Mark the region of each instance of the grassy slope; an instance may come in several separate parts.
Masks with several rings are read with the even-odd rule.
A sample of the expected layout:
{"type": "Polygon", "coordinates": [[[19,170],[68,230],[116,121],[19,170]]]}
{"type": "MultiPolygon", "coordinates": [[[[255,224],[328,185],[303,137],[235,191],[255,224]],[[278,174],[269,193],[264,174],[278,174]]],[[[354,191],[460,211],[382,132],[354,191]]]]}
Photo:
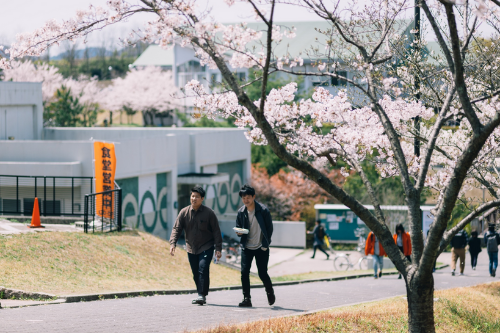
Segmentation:
{"type": "MultiPolygon", "coordinates": [[[[296,332],[301,333],[324,332],[407,332],[407,301],[401,297],[395,297],[387,300],[330,310],[310,315],[287,317],[236,325],[221,326],[217,328],[201,331],[213,333],[245,332],[258,333],[268,332],[279,333],[296,332]]],[[[435,303],[435,314],[436,328],[438,332],[476,332],[495,333],[500,332],[500,282],[496,282],[472,287],[436,291],[435,296],[439,298],[435,303]]]]}
{"type": "MultiPolygon", "coordinates": [[[[58,294],[63,295],[86,293],[159,289],[195,289],[186,253],[178,247],[175,258],[169,255],[169,243],[147,233],[133,232],[102,234],[65,233],[60,232],[42,232],[28,234],[14,235],[10,238],[0,237],[0,285],[9,288],[58,294]]],[[[220,265],[211,265],[211,287],[241,284],[239,272],[220,265]]],[[[251,282],[257,282],[254,277],[251,282]]]]}

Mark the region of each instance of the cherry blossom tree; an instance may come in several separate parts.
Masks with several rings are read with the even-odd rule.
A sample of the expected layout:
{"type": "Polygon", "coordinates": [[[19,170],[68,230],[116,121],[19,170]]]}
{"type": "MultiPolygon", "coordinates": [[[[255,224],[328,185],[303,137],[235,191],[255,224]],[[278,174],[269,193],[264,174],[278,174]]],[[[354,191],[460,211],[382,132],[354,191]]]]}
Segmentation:
{"type": "MultiPolygon", "coordinates": [[[[65,78],[59,73],[57,68],[46,63],[40,63],[36,64],[31,61],[11,61],[9,67],[3,70],[3,78],[5,81],[24,82],[42,82],[42,97],[45,108],[53,110],[57,105],[56,101],[63,95],[71,94],[67,98],[71,97],[78,105],[77,109],[82,112],[76,117],[83,117],[83,123],[76,119],[72,119],[76,123],[80,123],[86,126],[91,125],[84,119],[94,119],[99,107],[99,103],[103,96],[101,88],[96,77],[92,78],[82,75],[77,79],[69,78],[65,78]],[[51,102],[56,104],[51,106],[51,102]]],[[[53,123],[49,120],[53,117],[47,113],[48,126],[53,123]]]]}
{"type": "MultiPolygon", "coordinates": [[[[254,144],[268,144],[279,158],[302,173],[336,199],[350,208],[378,237],[390,258],[404,277],[407,289],[410,332],[434,332],[433,294],[434,288],[432,269],[435,260],[456,233],[481,213],[500,204],[498,196],[500,178],[494,161],[498,153],[500,115],[497,97],[500,91],[497,80],[490,75],[498,61],[498,53],[470,52],[471,43],[480,33],[480,27],[487,24],[500,31],[498,23],[500,1],[494,0],[463,1],[445,0],[418,0],[417,5],[423,12],[440,49],[439,55],[424,56],[421,32],[414,29],[409,39],[402,35],[398,22],[415,3],[404,0],[377,0],[367,3],[352,2],[346,8],[341,1],[307,0],[245,0],[260,21],[260,27],[254,30],[244,23],[225,25],[217,22],[197,8],[194,0],[141,0],[133,3],[123,0],[109,0],[107,8],[94,7],[77,13],[76,17],[60,22],[52,21],[34,32],[21,35],[8,51],[11,59],[41,54],[47,47],[62,40],[78,38],[139,13],[151,13],[151,21],[137,34],[144,40],[158,42],[163,48],[175,43],[194,48],[201,63],[221,72],[223,80],[222,89],[209,93],[200,82],[190,81],[185,90],[196,97],[195,104],[209,116],[235,116],[237,125],[248,128],[247,138],[254,144]],[[405,193],[412,244],[411,263],[406,259],[395,244],[374,190],[362,166],[361,161],[372,162],[383,177],[399,176],[405,193]],[[325,35],[324,44],[319,47],[305,46],[301,55],[277,54],[275,46],[281,43],[292,43],[297,31],[274,21],[280,3],[302,7],[329,24],[329,29],[317,32],[325,35]],[[299,76],[342,80],[354,89],[333,94],[319,86],[310,99],[294,101],[298,84],[291,82],[266,94],[269,75],[276,72],[299,76]],[[325,164],[336,165],[345,162],[343,173],[356,172],[362,178],[374,208],[373,214],[323,172],[325,164]],[[463,193],[472,186],[486,187],[493,199],[472,208],[470,214],[451,229],[445,230],[457,200],[466,200],[463,193]],[[433,213],[435,218],[424,244],[419,196],[427,187],[439,194],[433,213]],[[251,100],[245,93],[245,86],[232,71],[236,68],[256,68],[263,74],[256,79],[263,85],[260,100],[251,100]],[[347,77],[336,71],[345,67],[356,75],[347,77]],[[450,119],[460,124],[451,130],[445,126],[450,119]],[[311,61],[314,68],[302,66],[305,60],[311,61]]],[[[2,58],[2,66],[9,66],[8,61],[2,58]]],[[[229,7],[236,0],[225,0],[229,7]]]]}
{"type": "Polygon", "coordinates": [[[9,67],[3,70],[3,80],[7,81],[24,82],[42,82],[42,94],[43,102],[47,103],[52,100],[57,89],[61,88],[64,82],[64,77],[59,73],[57,68],[46,63],[36,64],[30,61],[11,61],[9,67]]]}
{"type": "Polygon", "coordinates": [[[160,112],[172,114],[176,108],[181,108],[178,97],[176,98],[178,91],[173,79],[171,71],[165,71],[158,67],[149,66],[142,69],[133,69],[123,78],[112,79],[112,83],[103,93],[106,97],[103,105],[111,111],[131,110],[143,112],[144,125],[154,125],[154,119],[157,113],[160,112]]]}

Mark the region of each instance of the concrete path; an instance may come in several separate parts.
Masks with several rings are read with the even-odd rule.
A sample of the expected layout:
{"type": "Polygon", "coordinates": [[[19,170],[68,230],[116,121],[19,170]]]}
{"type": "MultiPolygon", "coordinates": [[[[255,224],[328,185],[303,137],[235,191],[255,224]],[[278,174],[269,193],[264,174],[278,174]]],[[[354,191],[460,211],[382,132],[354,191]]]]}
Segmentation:
{"type": "MultiPolygon", "coordinates": [[[[311,258],[313,253],[312,249],[296,251],[295,255],[279,262],[273,265],[270,263],[269,273],[271,277],[276,277],[285,275],[324,271],[322,272],[336,271],[333,262],[334,256],[331,252],[327,252],[330,256],[330,260],[326,260],[326,255],[319,251],[317,251],[314,259],[311,258]]],[[[354,264],[363,255],[359,252],[355,251],[340,251],[343,253],[349,253],[354,264]]],[[[275,256],[275,252],[280,249],[271,248],[271,257],[275,256]]],[[[279,252],[277,256],[281,256],[279,252]]]]}
{"type": "Polygon", "coordinates": [[[12,222],[8,220],[0,218],[0,234],[14,234],[34,232],[47,231],[53,231],[76,232],[83,232],[83,228],[77,228],[73,225],[57,224],[49,224],[41,223],[46,228],[40,228],[32,229],[27,227],[30,223],[24,223],[12,222]]]}
{"type": "MultiPolygon", "coordinates": [[[[67,303],[53,305],[0,310],[0,332],[69,332],[73,333],[84,332],[177,332],[200,329],[225,323],[233,323],[266,319],[272,317],[297,314],[317,310],[405,295],[404,280],[398,280],[396,274],[379,279],[367,278],[276,287],[277,302],[273,307],[268,306],[264,290],[260,288],[252,290],[253,309],[238,309],[237,304],[241,299],[241,291],[223,291],[209,293],[207,306],[197,306],[189,304],[194,295],[158,296],[111,300],[82,303],[67,303]]],[[[500,280],[500,278],[489,278],[487,252],[480,253],[478,271],[472,271],[467,257],[466,275],[452,277],[448,268],[434,274],[436,290],[473,285],[500,280]]],[[[449,263],[444,256],[442,261],[449,263]]]]}

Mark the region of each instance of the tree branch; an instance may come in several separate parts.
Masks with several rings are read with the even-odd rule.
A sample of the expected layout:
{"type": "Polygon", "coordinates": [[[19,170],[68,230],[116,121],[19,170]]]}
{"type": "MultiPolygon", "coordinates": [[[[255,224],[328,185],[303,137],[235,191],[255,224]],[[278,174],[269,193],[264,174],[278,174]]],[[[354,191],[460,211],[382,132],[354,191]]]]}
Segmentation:
{"type": "Polygon", "coordinates": [[[468,224],[475,218],[484,212],[491,208],[500,206],[500,198],[481,205],[467,216],[455,226],[449,230],[444,234],[439,248],[438,255],[445,250],[447,246],[453,237],[468,224]]]}
{"type": "Polygon", "coordinates": [[[427,148],[423,160],[422,160],[419,174],[417,178],[417,182],[415,188],[419,193],[422,191],[428,171],[431,160],[438,136],[445,121],[446,117],[449,107],[454,95],[455,90],[454,88],[449,91],[447,95],[444,103],[439,114],[439,116],[433,127],[432,134],[430,139],[427,144],[427,148]]]}

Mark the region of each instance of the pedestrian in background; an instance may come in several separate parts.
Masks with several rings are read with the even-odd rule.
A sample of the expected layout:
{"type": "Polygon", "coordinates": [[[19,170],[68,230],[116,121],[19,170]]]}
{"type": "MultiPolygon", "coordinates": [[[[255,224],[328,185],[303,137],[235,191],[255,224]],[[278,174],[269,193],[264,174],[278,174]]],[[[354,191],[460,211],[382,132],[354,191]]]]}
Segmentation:
{"type": "MultiPolygon", "coordinates": [[[[405,231],[404,227],[402,223],[400,223],[396,225],[396,230],[395,228],[396,233],[392,236],[396,244],[405,257],[411,262],[411,252],[412,254],[411,238],[409,233],[405,231]]],[[[402,279],[402,276],[400,272],[398,279],[402,279]]]]}
{"type": "Polygon", "coordinates": [[[318,249],[322,252],[327,256],[327,260],[329,259],[329,255],[323,248],[324,243],[324,239],[326,235],[326,233],[322,225],[320,220],[316,220],[316,224],[312,232],[310,231],[306,232],[309,234],[313,234],[314,238],[313,245],[313,254],[311,258],[313,259],[315,258],[316,250],[318,249]]]}
{"type": "Polygon", "coordinates": [[[460,261],[460,275],[464,275],[465,261],[466,251],[465,249],[468,243],[468,236],[466,230],[461,230],[452,238],[451,242],[452,250],[451,267],[452,271],[450,275],[455,276],[456,264],[458,258],[460,261]]]}
{"type": "Polygon", "coordinates": [[[491,277],[495,277],[498,264],[498,246],[500,243],[500,238],[499,234],[495,230],[495,224],[490,224],[487,232],[485,233],[484,238],[489,258],[489,271],[491,277]]]}
{"type": "Polygon", "coordinates": [[[191,269],[198,294],[198,298],[192,300],[192,304],[204,305],[209,291],[209,269],[214,253],[214,248],[216,257],[220,260],[222,247],[222,238],[218,220],[213,210],[201,204],[205,196],[205,190],[199,186],[192,188],[190,197],[191,205],[184,208],[179,212],[177,219],[173,227],[170,239],[170,254],[174,257],[177,242],[183,230],[185,232],[186,248],[191,269]]]}
{"type": "Polygon", "coordinates": [[[469,251],[471,258],[471,265],[473,270],[475,270],[477,265],[477,262],[478,254],[482,251],[481,246],[481,242],[479,238],[478,237],[478,232],[474,229],[471,233],[471,237],[468,242],[469,247],[469,251]]]}
{"type": "Polygon", "coordinates": [[[375,279],[382,277],[383,263],[383,258],[386,254],[381,244],[378,239],[373,232],[370,232],[367,238],[365,248],[365,255],[371,254],[373,258],[373,262],[374,276],[375,279]]]}
{"type": "Polygon", "coordinates": [[[241,260],[241,277],[244,300],[238,305],[241,307],[252,307],[250,291],[250,279],[249,275],[253,259],[255,259],[259,277],[263,283],[267,294],[268,304],[273,305],[276,300],[271,280],[268,274],[268,265],[270,253],[269,248],[273,231],[273,226],[271,214],[269,210],[266,206],[255,200],[256,193],[254,188],[246,184],[240,189],[239,193],[244,205],[237,211],[236,227],[250,230],[247,234],[236,233],[241,239],[240,241],[242,249],[241,260]]]}

